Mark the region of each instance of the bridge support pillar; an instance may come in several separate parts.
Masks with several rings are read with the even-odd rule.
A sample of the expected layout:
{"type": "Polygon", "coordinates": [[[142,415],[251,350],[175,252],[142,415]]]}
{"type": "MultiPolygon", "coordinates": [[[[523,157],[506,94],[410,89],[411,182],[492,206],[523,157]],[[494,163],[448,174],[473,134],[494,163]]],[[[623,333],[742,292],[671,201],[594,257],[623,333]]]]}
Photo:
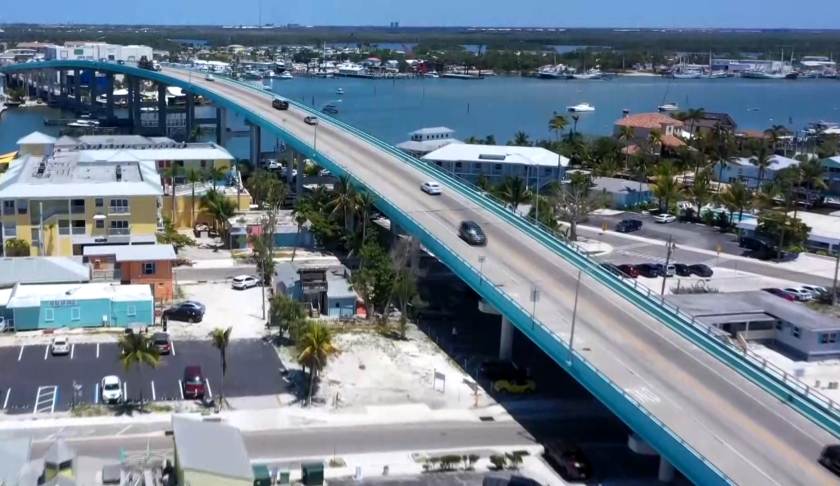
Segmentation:
{"type": "Polygon", "coordinates": [[[78,68],[73,71],[74,78],[73,82],[74,110],[78,113],[82,111],[81,88],[81,72],[78,68]]]}
{"type": "Polygon", "coordinates": [[[674,479],[675,470],[674,466],[663,457],[660,457],[659,469],[658,474],[658,480],[661,482],[670,482],[674,479]]]}
{"type": "Polygon", "coordinates": [[[141,104],[140,81],[138,78],[130,78],[129,84],[130,88],[129,87],[130,94],[131,106],[130,110],[133,128],[133,133],[138,133],[141,126],[141,104]]]}
{"type": "Polygon", "coordinates": [[[68,95],[69,91],[67,71],[63,70],[59,70],[59,86],[60,94],[59,92],[60,103],[62,108],[66,108],[68,103],[68,95]]]}
{"type": "Polygon", "coordinates": [[[513,349],[513,344],[514,328],[511,322],[506,317],[502,316],[501,323],[501,331],[500,342],[499,359],[501,360],[508,361],[512,359],[513,349]]]}
{"type": "Polygon", "coordinates": [[[97,72],[95,70],[90,72],[91,76],[89,86],[89,95],[90,109],[92,115],[99,109],[96,99],[98,95],[97,76],[96,77],[97,72]]]}
{"type": "MultiPolygon", "coordinates": [[[[295,163],[293,156],[290,155],[286,160],[286,181],[290,188],[293,181],[293,171],[295,163]]],[[[301,172],[300,177],[304,177],[301,172]]]]}
{"type": "Polygon", "coordinates": [[[108,73],[106,76],[107,81],[106,84],[107,93],[106,104],[106,118],[109,120],[113,120],[115,116],[114,109],[115,104],[114,95],[114,77],[113,73],[108,73]]]}
{"type": "Polygon", "coordinates": [[[186,93],[186,131],[187,141],[189,141],[195,127],[194,126],[195,115],[194,110],[194,95],[191,93],[186,93]]]}
{"type": "Polygon", "coordinates": [[[225,108],[216,108],[216,144],[224,148],[227,143],[227,114],[225,108]]]}
{"type": "Polygon", "coordinates": [[[303,182],[306,164],[305,163],[305,157],[301,154],[294,154],[296,153],[289,148],[289,152],[293,154],[293,158],[296,157],[297,159],[297,174],[295,191],[296,197],[302,197],[303,191],[303,182]]]}
{"type": "Polygon", "coordinates": [[[256,168],[259,166],[261,147],[261,131],[260,127],[252,124],[250,126],[250,160],[252,167],[256,168]]]}
{"type": "Polygon", "coordinates": [[[158,88],[157,98],[158,128],[161,136],[168,137],[167,128],[168,128],[167,117],[166,85],[159,83],[158,88]]]}

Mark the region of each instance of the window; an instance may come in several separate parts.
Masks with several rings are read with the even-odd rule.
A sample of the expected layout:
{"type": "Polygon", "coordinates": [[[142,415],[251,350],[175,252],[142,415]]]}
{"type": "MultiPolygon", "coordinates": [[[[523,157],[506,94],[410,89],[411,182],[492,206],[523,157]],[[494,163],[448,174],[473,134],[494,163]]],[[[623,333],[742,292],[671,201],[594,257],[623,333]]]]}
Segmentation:
{"type": "Polygon", "coordinates": [[[4,200],[3,203],[3,214],[8,215],[13,215],[15,211],[15,201],[13,200],[4,200]]]}
{"type": "Polygon", "coordinates": [[[793,338],[794,337],[797,338],[800,338],[800,328],[795,326],[791,326],[793,338]]]}
{"type": "Polygon", "coordinates": [[[109,203],[109,212],[118,213],[128,213],[129,209],[128,199],[111,199],[109,203]]]}
{"type": "Polygon", "coordinates": [[[128,229],[128,221],[122,220],[114,220],[110,222],[110,227],[113,229],[128,229]]]}
{"type": "Polygon", "coordinates": [[[70,233],[70,222],[67,220],[59,220],[58,223],[58,234],[61,235],[69,235],[70,233]]]}
{"type": "Polygon", "coordinates": [[[775,325],[775,328],[778,330],[782,330],[783,328],[783,323],[779,321],[777,321],[775,325]]]}
{"type": "Polygon", "coordinates": [[[44,310],[44,321],[47,322],[53,322],[54,320],[54,310],[50,308],[48,308],[44,310]]]}
{"type": "Polygon", "coordinates": [[[17,210],[18,214],[24,215],[27,214],[28,210],[28,201],[26,200],[21,200],[18,202],[18,206],[17,210]]]}
{"type": "Polygon", "coordinates": [[[136,306],[132,305],[128,305],[130,306],[127,306],[127,316],[130,317],[135,317],[136,315],[136,306]]]}
{"type": "Polygon", "coordinates": [[[17,236],[16,226],[16,222],[4,222],[3,225],[3,236],[7,238],[13,238],[17,236]]]}
{"type": "Polygon", "coordinates": [[[147,262],[143,264],[143,274],[146,275],[154,275],[156,272],[156,264],[151,262],[147,262]]]}
{"type": "Polygon", "coordinates": [[[71,226],[72,224],[72,234],[77,235],[82,235],[86,234],[86,225],[84,220],[73,220],[71,226]]]}
{"type": "Polygon", "coordinates": [[[104,198],[96,198],[95,201],[95,207],[104,207],[104,198]]]}
{"type": "Polygon", "coordinates": [[[71,309],[71,321],[77,321],[81,320],[80,309],[80,307],[74,307],[72,308],[71,309]]]}
{"type": "Polygon", "coordinates": [[[837,333],[835,332],[833,333],[821,333],[819,336],[819,340],[820,344],[824,344],[835,343],[837,342],[837,333]]]}
{"type": "Polygon", "coordinates": [[[95,220],[95,228],[98,229],[104,229],[104,220],[100,219],[96,219],[98,220],[95,220]]]}
{"type": "Polygon", "coordinates": [[[205,160],[201,160],[200,163],[200,165],[202,169],[206,169],[207,165],[207,161],[205,160]]]}

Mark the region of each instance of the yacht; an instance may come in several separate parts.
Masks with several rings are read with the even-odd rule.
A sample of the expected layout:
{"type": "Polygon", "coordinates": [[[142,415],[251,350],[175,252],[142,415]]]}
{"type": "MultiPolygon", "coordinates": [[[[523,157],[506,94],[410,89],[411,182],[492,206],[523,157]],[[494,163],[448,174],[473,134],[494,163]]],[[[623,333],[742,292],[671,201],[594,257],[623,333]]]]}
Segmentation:
{"type": "Polygon", "coordinates": [[[576,105],[567,107],[567,111],[575,113],[588,112],[594,112],[595,108],[588,103],[583,102],[576,105]]]}
{"type": "Polygon", "coordinates": [[[286,70],[286,66],[285,61],[281,60],[276,60],[274,63],[274,71],[279,74],[285,72],[286,70]]]}
{"type": "Polygon", "coordinates": [[[709,77],[711,79],[718,79],[727,78],[731,77],[731,75],[728,71],[722,70],[716,70],[710,72],[709,77]]]}
{"type": "Polygon", "coordinates": [[[253,70],[249,70],[244,73],[244,78],[249,79],[263,79],[263,78],[262,74],[257,71],[253,70]]]}
{"type": "Polygon", "coordinates": [[[677,103],[667,103],[662,105],[661,104],[658,108],[659,113],[660,112],[665,112],[676,111],[680,110],[677,103]]]}
{"type": "Polygon", "coordinates": [[[88,119],[79,119],[74,122],[66,124],[68,125],[66,126],[73,127],[92,128],[96,128],[100,125],[99,121],[88,119]]]}
{"type": "Polygon", "coordinates": [[[341,95],[345,94],[344,93],[344,90],[342,88],[338,88],[336,91],[336,94],[341,95]]]}
{"type": "Polygon", "coordinates": [[[266,78],[275,78],[276,76],[275,72],[273,71],[268,70],[263,73],[263,77],[266,78]]]}
{"type": "Polygon", "coordinates": [[[786,75],[781,73],[769,72],[761,70],[748,70],[742,72],[741,75],[742,78],[755,79],[785,79],[786,75]]]}
{"type": "Polygon", "coordinates": [[[574,79],[600,79],[603,74],[599,69],[592,69],[580,74],[573,74],[572,77],[574,79]]]}
{"type": "Polygon", "coordinates": [[[698,79],[702,78],[702,73],[699,71],[693,71],[688,70],[684,71],[674,72],[671,75],[672,78],[677,79],[698,79]]]}
{"type": "Polygon", "coordinates": [[[429,71],[424,74],[424,77],[431,78],[439,78],[439,76],[437,72],[435,71],[429,71]]]}
{"type": "Polygon", "coordinates": [[[338,65],[337,67],[339,75],[344,76],[359,76],[363,77],[367,75],[367,71],[364,65],[351,62],[347,62],[338,65]]]}
{"type": "Polygon", "coordinates": [[[288,71],[283,71],[279,76],[278,74],[277,79],[284,80],[286,80],[293,79],[293,75],[288,71]]]}
{"type": "Polygon", "coordinates": [[[538,78],[549,79],[561,79],[566,77],[566,75],[560,67],[559,65],[547,65],[540,68],[537,72],[538,78]]]}

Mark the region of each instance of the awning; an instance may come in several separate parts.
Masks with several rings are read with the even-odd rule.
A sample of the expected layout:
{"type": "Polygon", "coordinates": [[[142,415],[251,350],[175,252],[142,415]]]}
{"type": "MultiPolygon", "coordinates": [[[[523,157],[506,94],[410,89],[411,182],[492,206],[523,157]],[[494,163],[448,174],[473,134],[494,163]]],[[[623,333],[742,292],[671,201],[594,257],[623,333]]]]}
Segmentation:
{"type": "Polygon", "coordinates": [[[107,216],[102,214],[98,214],[93,217],[94,220],[103,220],[107,219],[107,216]]]}

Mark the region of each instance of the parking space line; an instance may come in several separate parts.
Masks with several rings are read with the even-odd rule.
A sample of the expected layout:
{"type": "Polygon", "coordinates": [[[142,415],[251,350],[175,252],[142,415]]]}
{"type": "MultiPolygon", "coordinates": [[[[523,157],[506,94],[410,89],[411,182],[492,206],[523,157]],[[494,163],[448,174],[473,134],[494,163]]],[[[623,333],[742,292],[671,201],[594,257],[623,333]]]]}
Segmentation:
{"type": "Polygon", "coordinates": [[[22,345],[20,351],[18,361],[20,361],[22,360],[22,356],[25,348],[25,345],[22,345]]]}
{"type": "Polygon", "coordinates": [[[73,359],[74,355],[75,348],[75,344],[72,344],[71,347],[70,359],[73,359]]]}
{"type": "Polygon", "coordinates": [[[156,394],[155,390],[154,381],[151,381],[152,400],[155,401],[156,401],[156,394]]]}
{"type": "Polygon", "coordinates": [[[205,385],[207,389],[207,392],[210,398],[212,398],[212,391],[210,387],[210,384],[209,379],[206,379],[205,381],[205,385]]]}
{"type": "Polygon", "coordinates": [[[6,396],[3,405],[3,409],[4,411],[7,407],[9,399],[11,388],[10,388],[6,390],[6,396]]]}
{"type": "Polygon", "coordinates": [[[127,400],[128,395],[127,390],[127,381],[123,382],[123,389],[124,387],[123,394],[123,400],[127,400]]]}
{"type": "Polygon", "coordinates": [[[181,400],[184,400],[184,396],[182,382],[179,378],[178,382],[179,386],[179,390],[181,398],[181,400]]]}
{"type": "Polygon", "coordinates": [[[127,426],[116,434],[117,436],[121,435],[125,432],[132,428],[133,426],[134,425],[129,425],[127,426]]]}
{"type": "Polygon", "coordinates": [[[47,345],[45,348],[44,360],[46,360],[48,357],[50,346],[51,345],[47,345]]]}
{"type": "Polygon", "coordinates": [[[173,340],[170,344],[170,347],[171,355],[174,356],[176,355],[174,343],[174,341],[173,340]]]}
{"type": "Polygon", "coordinates": [[[53,414],[58,397],[58,386],[42,386],[38,388],[34,408],[34,413],[40,413],[48,411],[53,414]]]}
{"type": "Polygon", "coordinates": [[[98,343],[97,342],[96,349],[96,357],[98,360],[99,356],[100,344],[98,343]]]}

